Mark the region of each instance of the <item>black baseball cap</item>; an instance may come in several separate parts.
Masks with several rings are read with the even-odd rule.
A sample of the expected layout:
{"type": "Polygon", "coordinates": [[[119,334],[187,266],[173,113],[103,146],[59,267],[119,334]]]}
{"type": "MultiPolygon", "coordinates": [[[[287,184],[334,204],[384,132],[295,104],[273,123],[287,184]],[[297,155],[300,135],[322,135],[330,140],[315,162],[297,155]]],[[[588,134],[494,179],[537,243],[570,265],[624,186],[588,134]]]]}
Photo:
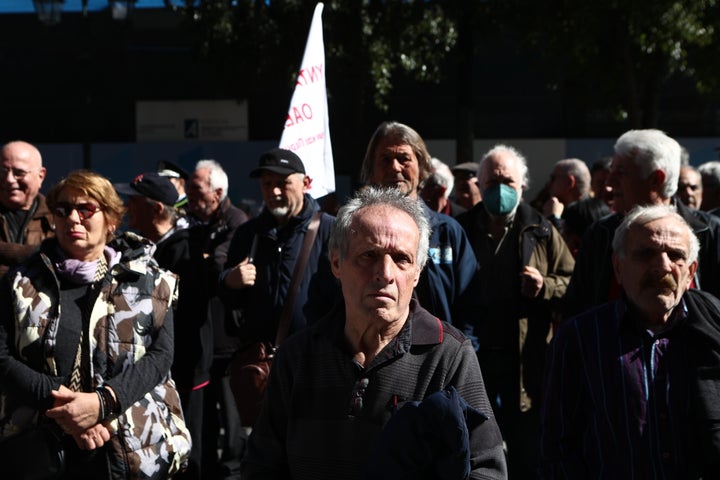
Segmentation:
{"type": "Polygon", "coordinates": [[[181,178],[187,181],[189,177],[189,173],[184,169],[178,165],[170,161],[166,160],[160,160],[157,165],[157,172],[162,176],[174,178],[181,178]]]}
{"type": "Polygon", "coordinates": [[[263,171],[267,171],[284,175],[288,175],[294,173],[298,173],[305,174],[305,168],[299,156],[290,150],[276,148],[262,154],[259,160],[259,166],[250,172],[250,177],[255,178],[259,177],[263,171]]]}
{"type": "Polygon", "coordinates": [[[147,172],[137,176],[132,182],[115,184],[114,187],[118,193],[133,196],[141,195],[160,202],[166,205],[174,206],[178,199],[178,193],[175,187],[167,177],[163,176],[156,172],[147,172]]]}

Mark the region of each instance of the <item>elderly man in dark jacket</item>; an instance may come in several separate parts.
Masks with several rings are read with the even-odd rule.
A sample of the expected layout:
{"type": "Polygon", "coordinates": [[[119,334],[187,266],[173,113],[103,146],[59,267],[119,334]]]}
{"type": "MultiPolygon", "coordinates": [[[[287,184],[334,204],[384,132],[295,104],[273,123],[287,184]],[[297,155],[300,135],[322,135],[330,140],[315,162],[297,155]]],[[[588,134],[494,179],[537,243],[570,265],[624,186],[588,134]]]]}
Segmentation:
{"type": "Polygon", "coordinates": [[[414,455],[399,478],[446,478],[435,474],[455,466],[463,479],[507,479],[501,436],[491,410],[480,369],[469,339],[452,326],[427,312],[412,296],[428,257],[429,225],[421,203],[394,189],[366,188],[339,210],[330,242],[330,261],[333,273],[342,286],[342,303],[331,313],[289,339],[280,348],[272,368],[259,419],[254,426],[242,472],[242,479],[353,480],[383,478],[379,471],[389,472],[399,455],[387,455],[374,449],[396,434],[382,429],[391,421],[395,407],[401,407],[397,414],[410,413],[406,406],[453,388],[479,415],[447,418],[448,409],[423,408],[423,419],[436,425],[430,433],[417,422],[410,423],[421,428],[401,428],[401,442],[431,448],[427,455],[414,455]],[[455,438],[467,435],[467,442],[452,440],[444,445],[440,439],[448,434],[455,438]]]}
{"type": "Polygon", "coordinates": [[[327,243],[334,217],[320,211],[317,203],[308,193],[311,181],[300,158],[290,150],[274,149],[262,154],[258,167],[251,172],[250,176],[259,180],[265,207],[259,215],[241,226],[237,231],[230,245],[226,267],[221,277],[221,294],[227,307],[236,312],[237,332],[244,344],[260,341],[275,342],[280,316],[286,301],[296,262],[309,225],[315,215],[319,216],[319,226],[296,294],[291,316],[289,333],[298,331],[328,311],[339,296],[339,289],[332,275],[327,254],[327,243]]]}
{"type": "Polygon", "coordinates": [[[522,193],[528,182],[526,159],[515,148],[498,144],[485,154],[479,165],[479,186],[484,200],[457,218],[467,233],[478,260],[479,270],[472,288],[476,317],[463,326],[463,330],[474,338],[480,363],[490,398],[507,445],[510,478],[534,478],[534,471],[537,466],[537,443],[539,423],[539,402],[544,358],[553,313],[558,309],[574,266],[574,260],[561,235],[545,217],[522,200],[522,193]]]}
{"type": "Polygon", "coordinates": [[[614,272],[624,291],[621,298],[592,308],[564,323],[553,340],[548,358],[542,420],[542,449],[544,479],[659,478],[677,479],[720,478],[720,419],[718,403],[720,360],[720,302],[711,294],[690,288],[697,266],[699,244],[690,227],[671,205],[638,206],[626,214],[614,234],[612,261],[614,272]]]}

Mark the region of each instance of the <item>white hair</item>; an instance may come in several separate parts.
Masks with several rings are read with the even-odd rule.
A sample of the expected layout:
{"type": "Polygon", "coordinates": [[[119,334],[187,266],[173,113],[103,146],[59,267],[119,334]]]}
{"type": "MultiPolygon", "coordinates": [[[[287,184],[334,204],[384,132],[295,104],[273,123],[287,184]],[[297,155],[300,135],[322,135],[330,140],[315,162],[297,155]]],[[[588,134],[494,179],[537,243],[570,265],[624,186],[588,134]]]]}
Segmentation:
{"type": "Polygon", "coordinates": [[[640,169],[642,175],[646,178],[656,171],[661,169],[665,174],[665,182],[659,194],[664,200],[673,196],[677,190],[681,161],[681,148],[677,141],[668,136],[664,132],[654,129],[645,129],[643,130],[630,130],[619,137],[614,146],[615,153],[621,157],[630,158],[640,169]]]}
{"type": "Polygon", "coordinates": [[[483,171],[483,167],[488,158],[490,158],[499,153],[507,153],[517,160],[520,172],[523,190],[529,187],[529,178],[527,162],[526,158],[514,147],[502,144],[497,144],[482,157],[478,167],[478,174],[483,171]]]}
{"type": "Polygon", "coordinates": [[[697,169],[702,176],[703,184],[703,188],[715,188],[720,186],[720,161],[708,161],[708,162],[701,164],[697,169]]]}
{"type": "Polygon", "coordinates": [[[687,223],[682,216],[678,214],[674,205],[662,205],[640,206],[634,207],[624,218],[620,226],[616,229],[612,243],[613,250],[620,258],[625,258],[626,252],[626,239],[628,231],[634,226],[641,226],[656,220],[666,218],[670,218],[675,220],[685,228],[689,236],[688,255],[688,262],[691,263],[697,260],[699,252],[699,242],[692,229],[687,223]]]}
{"type": "Polygon", "coordinates": [[[203,159],[198,161],[195,167],[195,170],[202,169],[209,169],[209,182],[210,188],[214,190],[219,189],[222,191],[220,201],[224,201],[227,196],[228,190],[228,178],[226,173],[220,164],[220,163],[212,159],[203,159]]]}
{"type": "Polygon", "coordinates": [[[431,158],[431,164],[432,168],[431,173],[425,183],[433,183],[445,188],[444,197],[448,199],[454,187],[454,177],[448,165],[436,158],[431,158]]]}

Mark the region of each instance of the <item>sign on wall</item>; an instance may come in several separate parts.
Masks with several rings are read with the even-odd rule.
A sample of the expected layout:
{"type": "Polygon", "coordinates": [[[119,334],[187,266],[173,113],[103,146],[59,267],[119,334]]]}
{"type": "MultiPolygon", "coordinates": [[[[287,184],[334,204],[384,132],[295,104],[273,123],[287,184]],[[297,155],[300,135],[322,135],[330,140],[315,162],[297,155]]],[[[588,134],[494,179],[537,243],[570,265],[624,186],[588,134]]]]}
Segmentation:
{"type": "Polygon", "coordinates": [[[199,100],[197,101],[137,101],[136,106],[136,141],[141,142],[170,141],[248,141],[248,109],[246,101],[226,100],[199,100]]]}

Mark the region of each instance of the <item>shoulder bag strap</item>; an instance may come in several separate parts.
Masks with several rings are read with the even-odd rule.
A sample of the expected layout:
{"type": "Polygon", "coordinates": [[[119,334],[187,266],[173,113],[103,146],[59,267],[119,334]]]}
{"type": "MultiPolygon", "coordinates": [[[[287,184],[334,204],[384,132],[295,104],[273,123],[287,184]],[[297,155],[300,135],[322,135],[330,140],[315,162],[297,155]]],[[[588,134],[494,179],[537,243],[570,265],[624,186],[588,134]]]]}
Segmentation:
{"type": "Polygon", "coordinates": [[[279,322],[275,343],[276,348],[286,338],[289,332],[291,315],[294,309],[295,298],[297,293],[298,288],[303,277],[309,254],[317,234],[322,214],[320,211],[316,211],[313,215],[304,238],[302,246],[297,259],[288,293],[279,322]]]}

